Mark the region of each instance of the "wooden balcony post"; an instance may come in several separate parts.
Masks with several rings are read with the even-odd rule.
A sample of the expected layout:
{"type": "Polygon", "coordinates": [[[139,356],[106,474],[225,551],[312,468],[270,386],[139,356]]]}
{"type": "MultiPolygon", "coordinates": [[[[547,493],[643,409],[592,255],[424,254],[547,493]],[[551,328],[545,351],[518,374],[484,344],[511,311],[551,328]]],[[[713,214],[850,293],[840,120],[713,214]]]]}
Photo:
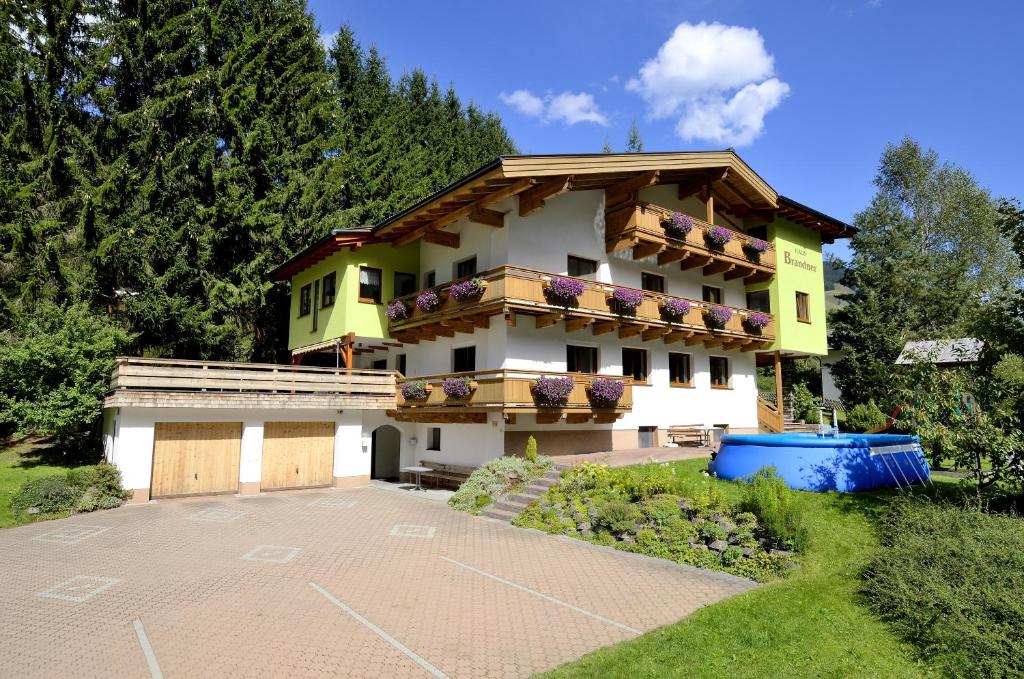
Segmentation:
{"type": "Polygon", "coordinates": [[[782,415],[783,411],[783,392],[782,369],[781,352],[777,350],[774,354],[775,387],[776,393],[776,408],[780,415],[780,419],[784,419],[782,415]]]}

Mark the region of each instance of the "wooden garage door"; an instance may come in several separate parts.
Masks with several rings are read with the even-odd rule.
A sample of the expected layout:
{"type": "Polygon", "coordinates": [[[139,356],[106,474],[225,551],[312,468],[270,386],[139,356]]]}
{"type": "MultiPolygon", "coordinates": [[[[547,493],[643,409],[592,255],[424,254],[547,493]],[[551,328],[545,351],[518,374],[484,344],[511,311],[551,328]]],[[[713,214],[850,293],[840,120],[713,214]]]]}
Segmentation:
{"type": "Polygon", "coordinates": [[[238,486],[242,424],[238,422],[180,423],[157,422],[155,429],[151,494],[153,497],[230,492],[237,492],[238,486]]]}
{"type": "Polygon", "coordinates": [[[334,421],[317,422],[265,422],[264,429],[261,490],[322,486],[331,485],[333,478],[333,458],[335,427],[334,421]]]}

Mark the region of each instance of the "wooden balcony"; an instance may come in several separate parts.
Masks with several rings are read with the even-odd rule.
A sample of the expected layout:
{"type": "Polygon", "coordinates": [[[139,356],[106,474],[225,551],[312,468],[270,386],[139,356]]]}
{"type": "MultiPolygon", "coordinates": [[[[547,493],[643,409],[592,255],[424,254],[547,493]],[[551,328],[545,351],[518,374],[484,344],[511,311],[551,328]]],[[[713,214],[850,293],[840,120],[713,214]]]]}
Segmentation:
{"type": "Polygon", "coordinates": [[[546,284],[554,278],[569,278],[518,267],[506,266],[477,274],[487,285],[479,299],[459,302],[447,295],[449,284],[438,288],[442,302],[434,311],[424,312],[415,306],[416,294],[400,298],[409,310],[408,318],[389,323],[389,333],[401,342],[435,341],[437,337],[452,337],[457,333],[472,333],[477,328],[488,327],[492,316],[501,315],[512,325],[532,319],[532,325],[537,328],[553,327],[560,323],[568,333],[589,328],[594,336],[616,332],[621,339],[638,338],[643,342],[660,340],[667,344],[684,342],[688,345],[702,344],[727,350],[753,351],[765,348],[774,341],[774,318],[764,328],[757,330],[747,327],[745,321],[751,310],[727,307],[733,314],[724,328],[713,328],[706,323],[703,312],[714,305],[695,300],[687,300],[692,307],[684,318],[669,321],[662,312],[662,305],[673,296],[641,290],[644,300],[633,314],[617,313],[610,298],[616,286],[582,279],[583,291],[575,306],[567,307],[550,303],[545,294],[546,284]]]}
{"type": "Polygon", "coordinates": [[[712,247],[705,237],[713,225],[691,216],[694,226],[684,240],[668,237],[661,222],[671,218],[673,211],[648,203],[638,202],[614,209],[606,215],[606,248],[609,253],[631,248],[633,259],[642,259],[656,255],[658,265],[670,265],[678,262],[681,269],[686,270],[701,267],[704,275],[722,274],[726,280],[743,279],[745,283],[755,283],[770,280],[774,275],[776,268],[775,247],[768,243],[768,250],[758,255],[748,250],[744,245],[754,239],[738,231],[729,230],[733,238],[720,248],[712,247]]]}
{"type": "Polygon", "coordinates": [[[591,421],[598,424],[612,422],[632,409],[632,380],[626,377],[552,372],[500,369],[494,370],[402,378],[398,379],[397,410],[389,411],[389,415],[400,421],[446,423],[486,423],[487,412],[500,412],[513,422],[516,414],[535,414],[539,424],[554,423],[564,418],[567,423],[579,424],[591,421]],[[540,377],[570,377],[575,383],[565,405],[549,406],[539,404],[533,394],[533,388],[540,377]],[[592,405],[588,396],[588,388],[595,379],[616,379],[624,382],[624,392],[615,407],[605,408],[592,405]],[[469,378],[472,391],[466,398],[450,398],[443,392],[445,378],[469,378]],[[408,400],[402,394],[401,384],[422,381],[427,385],[426,399],[408,400]]]}
{"type": "Polygon", "coordinates": [[[322,368],[284,365],[122,357],[117,359],[110,378],[110,391],[104,402],[105,407],[135,406],[148,407],[226,407],[237,408],[270,407],[291,409],[300,408],[351,408],[386,409],[395,407],[396,373],[392,371],[322,368]]]}

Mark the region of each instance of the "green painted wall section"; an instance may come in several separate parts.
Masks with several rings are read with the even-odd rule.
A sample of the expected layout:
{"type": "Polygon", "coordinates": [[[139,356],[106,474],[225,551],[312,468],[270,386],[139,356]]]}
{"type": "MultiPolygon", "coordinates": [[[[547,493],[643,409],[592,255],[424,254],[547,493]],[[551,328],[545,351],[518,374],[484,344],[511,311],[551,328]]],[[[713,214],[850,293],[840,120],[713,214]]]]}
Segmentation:
{"type": "Polygon", "coordinates": [[[749,286],[748,291],[768,289],[770,294],[770,305],[776,319],[776,343],[769,349],[818,355],[827,355],[827,341],[822,248],[819,232],[806,228],[785,220],[777,220],[768,227],[768,237],[776,248],[777,270],[775,278],[770,282],[749,286]],[[797,320],[796,296],[797,291],[807,293],[810,297],[810,323],[797,320]]]}
{"type": "Polygon", "coordinates": [[[387,338],[386,302],[394,297],[394,273],[399,272],[415,274],[419,282],[419,240],[398,249],[386,244],[368,245],[354,251],[344,249],[292,277],[288,349],[293,349],[340,337],[351,331],[360,337],[387,338]],[[313,313],[299,317],[300,292],[302,287],[320,279],[332,272],[337,276],[336,300],[333,306],[318,309],[317,330],[313,331],[313,313]],[[382,269],[382,303],[377,305],[358,301],[360,265],[382,269]]]}

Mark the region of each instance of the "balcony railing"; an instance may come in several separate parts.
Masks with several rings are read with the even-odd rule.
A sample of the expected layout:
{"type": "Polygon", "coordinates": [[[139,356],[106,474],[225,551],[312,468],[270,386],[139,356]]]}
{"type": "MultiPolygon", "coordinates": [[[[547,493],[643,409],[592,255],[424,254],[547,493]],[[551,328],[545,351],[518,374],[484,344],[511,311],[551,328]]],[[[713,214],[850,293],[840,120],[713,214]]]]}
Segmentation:
{"type": "Polygon", "coordinates": [[[606,215],[606,246],[609,253],[632,248],[634,260],[655,256],[659,265],[678,264],[683,270],[702,267],[704,275],[722,274],[726,280],[742,278],[746,284],[770,280],[776,269],[775,247],[767,243],[767,250],[759,254],[749,246],[757,240],[743,233],[722,227],[732,238],[720,246],[714,246],[707,237],[713,225],[691,216],[693,227],[683,239],[668,237],[662,222],[672,218],[673,211],[648,203],[638,202],[612,211],[606,215]]]}
{"type": "Polygon", "coordinates": [[[610,297],[618,286],[577,278],[584,290],[573,305],[565,306],[548,299],[546,288],[553,279],[566,277],[518,267],[504,266],[476,275],[487,284],[479,298],[460,302],[448,295],[449,283],[436,289],[442,303],[428,312],[416,307],[416,294],[399,298],[407,310],[407,317],[389,323],[389,333],[399,341],[412,342],[435,340],[438,336],[452,337],[457,332],[472,333],[477,327],[487,327],[491,316],[504,314],[510,323],[518,322],[517,315],[533,316],[536,328],[551,327],[562,321],[567,332],[589,328],[595,336],[617,331],[620,338],[638,337],[642,341],[662,340],[666,343],[681,342],[734,349],[751,350],[765,348],[774,341],[774,319],[768,314],[768,324],[762,328],[751,327],[749,320],[754,311],[727,306],[730,317],[723,327],[716,327],[707,320],[705,312],[718,305],[687,299],[690,311],[681,318],[670,319],[664,312],[664,305],[674,296],[628,288],[643,295],[643,300],[633,313],[620,313],[610,297]]]}
{"type": "Polygon", "coordinates": [[[484,422],[487,412],[499,412],[509,415],[527,413],[536,414],[539,423],[554,423],[564,416],[569,423],[596,422],[610,422],[632,409],[632,380],[626,377],[540,371],[499,369],[497,370],[455,373],[398,379],[397,401],[398,405],[397,417],[408,421],[427,422],[453,421],[484,422]],[[541,377],[567,377],[573,381],[573,388],[564,403],[548,405],[534,397],[533,388],[541,377]],[[595,379],[613,379],[623,382],[623,394],[613,407],[596,406],[590,401],[589,388],[595,379]],[[443,387],[445,380],[450,378],[467,379],[471,390],[469,395],[461,398],[446,396],[443,387]],[[427,393],[423,399],[408,399],[403,395],[402,384],[423,382],[427,393]]]}

